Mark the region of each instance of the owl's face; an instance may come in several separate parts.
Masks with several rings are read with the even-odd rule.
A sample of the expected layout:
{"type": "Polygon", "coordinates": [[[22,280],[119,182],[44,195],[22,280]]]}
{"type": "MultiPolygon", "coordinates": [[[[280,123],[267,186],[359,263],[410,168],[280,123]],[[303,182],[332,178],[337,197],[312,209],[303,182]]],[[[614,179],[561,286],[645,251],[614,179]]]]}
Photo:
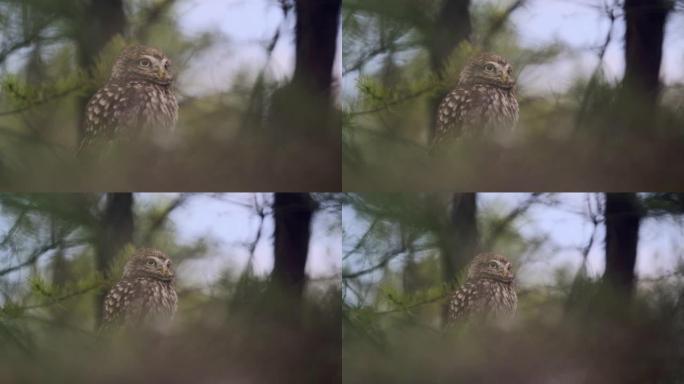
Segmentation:
{"type": "Polygon", "coordinates": [[[476,256],[469,267],[468,278],[488,278],[507,283],[512,283],[515,277],[511,262],[501,255],[490,253],[486,253],[476,256]]]}
{"type": "Polygon", "coordinates": [[[498,55],[489,53],[483,53],[468,63],[461,73],[460,82],[468,84],[486,84],[496,86],[502,88],[510,89],[514,87],[516,82],[513,73],[513,68],[504,58],[498,55]]]}
{"type": "Polygon", "coordinates": [[[144,248],[137,251],[127,263],[124,269],[124,277],[147,277],[165,281],[172,281],[175,276],[171,261],[163,252],[153,249],[146,249],[144,248]]]}
{"type": "Polygon", "coordinates": [[[171,71],[171,61],[163,52],[155,48],[142,46],[132,46],[125,49],[116,60],[112,72],[112,79],[119,80],[140,80],[152,82],[162,85],[170,85],[173,80],[173,75],[171,71]]]}

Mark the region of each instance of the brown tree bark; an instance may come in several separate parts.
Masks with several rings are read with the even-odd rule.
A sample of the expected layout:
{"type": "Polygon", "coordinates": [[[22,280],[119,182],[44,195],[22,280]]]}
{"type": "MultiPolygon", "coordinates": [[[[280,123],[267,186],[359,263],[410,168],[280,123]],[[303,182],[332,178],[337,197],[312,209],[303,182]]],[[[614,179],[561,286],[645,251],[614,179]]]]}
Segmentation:
{"type": "Polygon", "coordinates": [[[667,16],[671,9],[671,2],[667,0],[625,0],[624,9],[626,22],[625,45],[625,72],[622,83],[622,92],[620,93],[619,114],[625,118],[624,126],[632,132],[645,132],[653,126],[660,86],[659,77],[662,58],[662,52],[667,16]]]}
{"type": "Polygon", "coordinates": [[[295,5],[296,18],[295,39],[296,48],[295,57],[296,62],[293,76],[289,84],[275,92],[272,97],[268,125],[276,134],[276,138],[291,139],[306,133],[319,133],[326,128],[331,128],[331,115],[333,103],[332,91],[333,87],[333,64],[337,45],[341,0],[296,0],[295,5]]]}
{"type": "Polygon", "coordinates": [[[316,209],[316,203],[308,193],[276,193],[273,206],[275,226],[274,237],[274,266],[271,276],[273,288],[285,290],[296,297],[301,297],[303,292],[306,280],[305,268],[308,255],[312,217],[316,209]]]}
{"type": "MultiPolygon", "coordinates": [[[[105,278],[110,278],[110,269],[115,258],[122,250],[125,245],[132,242],[134,229],[133,205],[134,199],[132,193],[108,193],[106,196],[106,205],[102,216],[96,244],[96,267],[98,272],[105,278]]],[[[101,290],[96,297],[96,327],[100,325],[102,317],[102,311],[106,290],[101,290]]]]}
{"type": "Polygon", "coordinates": [[[635,284],[635,270],[640,223],[642,212],[638,197],[633,193],[607,193],[605,213],[606,221],[606,235],[605,239],[606,265],[603,279],[608,286],[614,288],[616,292],[621,293],[628,297],[633,293],[635,284]]]}
{"type": "MultiPolygon", "coordinates": [[[[479,250],[479,233],[477,223],[477,197],[476,193],[454,193],[451,197],[451,204],[448,216],[448,220],[441,235],[443,281],[448,284],[452,284],[457,277],[466,267],[479,250]]],[[[447,304],[442,307],[442,318],[446,321],[448,310],[447,304]]]]}
{"type": "Polygon", "coordinates": [[[297,18],[295,42],[296,46],[296,64],[292,82],[301,85],[312,93],[312,96],[319,97],[325,100],[331,100],[331,92],[333,80],[333,64],[335,56],[341,6],[341,0],[297,0],[294,5],[297,18]]]}
{"type": "MultiPolygon", "coordinates": [[[[84,4],[83,19],[80,24],[82,28],[76,36],[76,40],[79,66],[83,69],[90,70],[95,63],[99,53],[111,39],[115,35],[124,33],[127,23],[124,8],[123,0],[110,0],[106,1],[96,0],[89,0],[84,4]]],[[[84,95],[79,98],[78,105],[79,110],[78,141],[82,140],[85,130],[84,121],[83,117],[86,105],[91,95],[84,95]]]]}
{"type": "Polygon", "coordinates": [[[444,236],[443,267],[444,278],[446,282],[452,282],[457,275],[463,270],[478,251],[479,245],[479,233],[477,223],[477,198],[476,193],[454,193],[451,199],[451,206],[449,214],[449,222],[445,230],[444,236]]]}
{"type": "MultiPolygon", "coordinates": [[[[440,75],[445,64],[452,52],[456,48],[463,42],[469,40],[472,30],[470,15],[469,11],[470,7],[470,0],[444,0],[437,16],[429,45],[430,62],[433,73],[440,75]]],[[[446,94],[442,93],[433,97],[430,102],[431,119],[428,138],[431,142],[436,129],[436,112],[441,101],[446,94]]]]}

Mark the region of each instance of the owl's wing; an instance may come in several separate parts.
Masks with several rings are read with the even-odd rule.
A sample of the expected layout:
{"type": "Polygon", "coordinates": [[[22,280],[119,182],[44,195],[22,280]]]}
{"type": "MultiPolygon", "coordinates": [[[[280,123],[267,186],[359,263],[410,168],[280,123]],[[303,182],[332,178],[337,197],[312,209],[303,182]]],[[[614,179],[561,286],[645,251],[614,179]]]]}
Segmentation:
{"type": "Polygon", "coordinates": [[[125,280],[121,280],[109,291],[105,298],[104,304],[103,321],[103,326],[109,326],[117,324],[133,322],[137,321],[143,318],[146,313],[143,288],[136,281],[125,280]]]}
{"type": "Polygon", "coordinates": [[[437,112],[436,129],[433,145],[438,143],[449,137],[457,137],[461,135],[464,121],[465,121],[469,112],[473,105],[473,101],[471,91],[460,87],[448,93],[444,98],[440,104],[437,112]]]}
{"type": "Polygon", "coordinates": [[[489,96],[484,90],[477,87],[468,89],[459,87],[450,92],[441,102],[437,112],[436,129],[435,135],[432,145],[436,145],[450,137],[472,136],[477,134],[485,120],[485,116],[489,103],[489,96]]]}
{"type": "Polygon", "coordinates": [[[103,140],[108,141],[114,138],[115,134],[120,131],[126,131],[139,125],[141,121],[141,108],[145,105],[144,94],[141,88],[134,85],[124,84],[107,84],[95,93],[88,103],[86,109],[84,136],[79,147],[79,152],[96,140],[103,140]]]}
{"type": "Polygon", "coordinates": [[[483,313],[486,308],[486,298],[481,287],[474,283],[468,281],[450,295],[448,310],[448,319],[450,323],[462,319],[475,315],[483,313]]]}

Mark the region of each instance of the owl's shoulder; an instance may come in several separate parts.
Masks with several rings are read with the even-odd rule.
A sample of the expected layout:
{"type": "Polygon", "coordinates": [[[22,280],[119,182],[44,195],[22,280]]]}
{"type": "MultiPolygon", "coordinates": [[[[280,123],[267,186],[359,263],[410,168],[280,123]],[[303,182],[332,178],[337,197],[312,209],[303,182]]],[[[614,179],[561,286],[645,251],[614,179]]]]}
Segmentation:
{"type": "Polygon", "coordinates": [[[124,313],[129,312],[131,307],[135,306],[140,297],[141,292],[141,286],[136,279],[122,279],[115,284],[109,291],[105,297],[104,302],[104,313],[103,313],[105,322],[113,322],[122,318],[124,313]]]}
{"type": "Polygon", "coordinates": [[[449,318],[454,319],[468,315],[481,308],[484,295],[488,288],[486,282],[483,280],[468,280],[450,295],[449,306],[449,318]]]}

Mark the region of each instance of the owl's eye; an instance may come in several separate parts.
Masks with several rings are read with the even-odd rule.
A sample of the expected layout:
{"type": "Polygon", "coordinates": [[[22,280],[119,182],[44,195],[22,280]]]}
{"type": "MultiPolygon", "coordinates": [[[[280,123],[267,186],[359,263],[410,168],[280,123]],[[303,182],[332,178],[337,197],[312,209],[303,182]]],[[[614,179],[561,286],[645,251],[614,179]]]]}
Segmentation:
{"type": "Polygon", "coordinates": [[[493,261],[489,263],[489,267],[492,268],[497,268],[497,266],[498,266],[496,262],[493,261]]]}
{"type": "Polygon", "coordinates": [[[149,59],[141,59],[139,62],[140,66],[145,67],[149,67],[151,63],[149,59]]]}
{"type": "Polygon", "coordinates": [[[154,266],[155,264],[154,260],[148,260],[146,263],[146,265],[150,266],[154,266]]]}
{"type": "Polygon", "coordinates": [[[491,72],[495,70],[494,65],[490,64],[486,64],[484,68],[485,68],[485,71],[491,72]]]}

